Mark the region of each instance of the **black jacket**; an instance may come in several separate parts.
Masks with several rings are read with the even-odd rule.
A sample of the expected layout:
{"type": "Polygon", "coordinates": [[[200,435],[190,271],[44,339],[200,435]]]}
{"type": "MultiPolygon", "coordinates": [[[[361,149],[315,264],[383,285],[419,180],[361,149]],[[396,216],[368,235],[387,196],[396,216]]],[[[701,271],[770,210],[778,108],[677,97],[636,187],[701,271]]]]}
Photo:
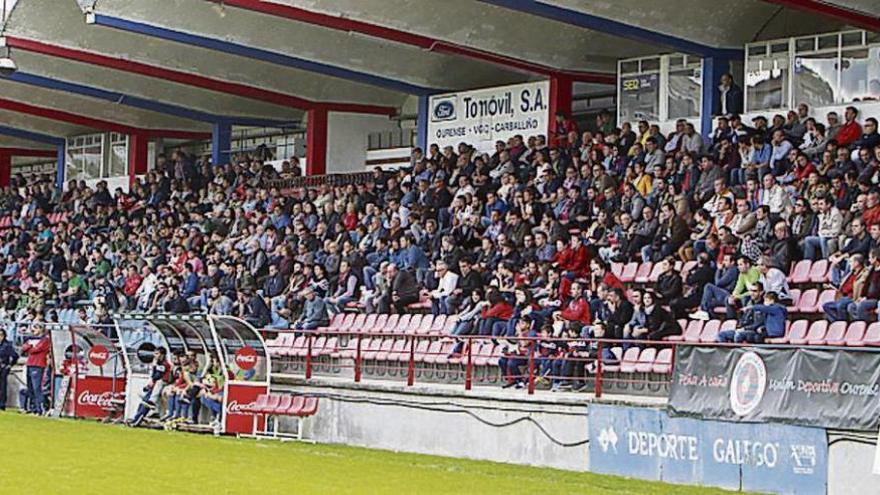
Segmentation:
{"type": "Polygon", "coordinates": [[[5,368],[9,368],[15,364],[19,357],[12,344],[9,340],[3,340],[0,344],[0,369],[5,368]]]}
{"type": "Polygon", "coordinates": [[[677,272],[673,271],[671,272],[666,272],[659,277],[655,288],[655,292],[662,303],[666,304],[673,299],[681,297],[683,290],[683,284],[680,276],[677,272]]]}

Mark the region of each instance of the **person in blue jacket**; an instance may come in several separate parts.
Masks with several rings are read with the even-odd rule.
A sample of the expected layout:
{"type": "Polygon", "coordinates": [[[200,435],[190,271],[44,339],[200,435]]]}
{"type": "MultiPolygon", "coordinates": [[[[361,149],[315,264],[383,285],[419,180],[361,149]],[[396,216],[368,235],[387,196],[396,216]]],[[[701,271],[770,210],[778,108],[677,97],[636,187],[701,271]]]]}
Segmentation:
{"type": "Polygon", "coordinates": [[[13,344],[7,338],[6,329],[0,329],[0,411],[6,410],[7,388],[7,384],[8,376],[14,364],[18,361],[19,355],[15,350],[13,344]]]}
{"type": "Polygon", "coordinates": [[[718,336],[718,342],[755,343],[762,343],[765,338],[776,338],[783,337],[785,333],[786,310],[784,306],[780,304],[778,295],[772,291],[764,294],[763,304],[757,304],[744,308],[744,312],[752,312],[751,321],[734,331],[728,331],[720,332],[718,336]]]}

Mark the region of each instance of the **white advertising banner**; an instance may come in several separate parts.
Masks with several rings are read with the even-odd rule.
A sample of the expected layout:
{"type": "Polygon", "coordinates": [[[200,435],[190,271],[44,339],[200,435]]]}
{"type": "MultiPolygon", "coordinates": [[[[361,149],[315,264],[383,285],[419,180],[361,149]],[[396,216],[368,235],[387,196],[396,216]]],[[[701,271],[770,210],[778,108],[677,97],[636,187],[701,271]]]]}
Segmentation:
{"type": "Polygon", "coordinates": [[[546,136],[549,124],[549,81],[535,82],[432,96],[429,101],[428,144],[437,144],[441,149],[446,146],[457,147],[458,143],[465,142],[482,151],[493,151],[495,141],[505,140],[520,133],[524,139],[530,136],[541,134],[546,136]]]}

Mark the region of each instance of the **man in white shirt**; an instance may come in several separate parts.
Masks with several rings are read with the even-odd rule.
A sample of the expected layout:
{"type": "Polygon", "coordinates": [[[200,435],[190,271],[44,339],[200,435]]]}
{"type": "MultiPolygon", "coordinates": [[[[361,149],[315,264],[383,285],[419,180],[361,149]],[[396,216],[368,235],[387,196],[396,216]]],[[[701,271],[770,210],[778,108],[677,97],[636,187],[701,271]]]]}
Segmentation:
{"type": "Polygon", "coordinates": [[[772,174],[768,173],[762,179],[763,187],[760,192],[760,204],[768,206],[772,215],[778,215],[784,218],[788,216],[789,210],[791,206],[790,196],[780,184],[778,184],[775,178],[772,174]]]}
{"type": "Polygon", "coordinates": [[[836,239],[841,235],[843,227],[843,217],[840,211],[835,207],[831,198],[827,196],[817,199],[817,208],[819,212],[817,236],[807,236],[804,240],[803,250],[805,259],[809,259],[814,261],[818,259],[828,259],[831,252],[836,250],[836,239]],[[821,252],[821,258],[816,257],[821,252]]]}
{"type": "Polygon", "coordinates": [[[779,299],[780,304],[787,305],[792,301],[790,290],[786,275],[779,269],[772,266],[772,262],[769,256],[763,256],[759,259],[758,268],[761,273],[760,282],[762,283],[765,294],[772,292],[777,294],[779,299]]]}
{"type": "Polygon", "coordinates": [[[438,281],[438,288],[430,292],[432,311],[433,316],[441,314],[450,314],[450,309],[447,302],[449,297],[453,294],[457,286],[459,276],[455,273],[451,271],[445,261],[440,260],[435,263],[435,276],[438,281]]]}

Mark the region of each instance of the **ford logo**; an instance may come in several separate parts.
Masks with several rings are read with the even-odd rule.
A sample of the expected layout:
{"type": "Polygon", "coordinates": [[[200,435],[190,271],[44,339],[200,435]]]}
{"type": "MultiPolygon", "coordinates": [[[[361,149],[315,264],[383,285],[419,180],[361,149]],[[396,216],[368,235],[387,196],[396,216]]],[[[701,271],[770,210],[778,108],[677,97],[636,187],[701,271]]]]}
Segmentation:
{"type": "Polygon", "coordinates": [[[455,106],[452,101],[448,100],[443,100],[435,104],[433,112],[433,119],[436,121],[440,121],[451,120],[455,118],[455,106]]]}

